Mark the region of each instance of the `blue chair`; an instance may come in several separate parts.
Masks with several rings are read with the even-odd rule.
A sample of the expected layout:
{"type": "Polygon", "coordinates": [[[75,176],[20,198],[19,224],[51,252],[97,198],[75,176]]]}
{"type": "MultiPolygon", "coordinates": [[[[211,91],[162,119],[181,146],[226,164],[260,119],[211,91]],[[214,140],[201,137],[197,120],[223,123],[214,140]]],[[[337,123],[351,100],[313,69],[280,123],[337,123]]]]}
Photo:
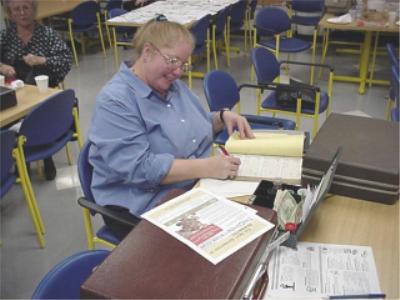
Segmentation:
{"type": "MultiPolygon", "coordinates": [[[[240,103],[240,90],[244,87],[254,87],[250,85],[243,85],[238,87],[232,76],[225,72],[216,70],[207,73],[204,79],[204,88],[205,94],[210,111],[218,111],[225,107],[231,109],[236,105],[240,103]]],[[[290,120],[269,117],[265,116],[243,115],[248,121],[253,129],[294,129],[296,124],[290,120]]],[[[224,130],[217,135],[214,142],[219,145],[224,145],[229,136],[226,130],[224,130]]]]}
{"type": "MultiPolygon", "coordinates": [[[[198,56],[206,52],[206,58],[207,62],[206,67],[206,71],[209,72],[210,68],[210,37],[209,28],[211,20],[211,15],[206,15],[193,25],[190,30],[193,35],[195,39],[195,46],[189,59],[189,64],[192,65],[193,63],[193,56],[198,56]]],[[[191,69],[188,73],[188,84],[191,89],[192,87],[192,77],[204,78],[204,73],[194,72],[191,69]]]]}
{"type": "Polygon", "coordinates": [[[122,8],[122,0],[108,0],[104,3],[105,2],[100,2],[102,14],[101,17],[102,23],[105,24],[107,36],[109,43],[111,49],[112,46],[112,41],[110,32],[108,27],[106,24],[107,19],[109,19],[109,12],[113,9],[118,9],[122,8]],[[102,5],[103,3],[103,7],[102,5]]]}
{"type": "Polygon", "coordinates": [[[229,7],[225,7],[225,8],[221,10],[217,13],[213,19],[211,30],[211,37],[213,54],[215,69],[218,69],[217,47],[217,43],[221,44],[223,42],[224,46],[218,48],[224,48],[226,55],[226,60],[227,66],[230,66],[230,52],[228,36],[227,28],[227,24],[229,11],[229,7]]]}
{"type": "MultiPolygon", "coordinates": [[[[324,13],[324,0],[315,0],[311,1],[307,0],[293,0],[290,2],[291,10],[291,20],[292,24],[304,26],[313,28],[312,43],[313,55],[315,55],[315,52],[317,40],[318,25],[324,13]]],[[[311,75],[310,84],[313,84],[314,78],[314,69],[315,68],[311,67],[311,75]]]]}
{"type": "MultiPolygon", "coordinates": [[[[110,46],[114,47],[115,62],[117,67],[119,66],[119,57],[118,46],[132,46],[132,39],[134,34],[136,30],[134,27],[118,26],[112,26],[106,25],[106,29],[110,39],[110,46]],[[113,38],[111,40],[110,28],[111,26],[113,38]]],[[[120,8],[114,8],[108,11],[108,16],[110,19],[127,13],[126,9],[120,8]]]]}
{"type": "Polygon", "coordinates": [[[53,267],[43,278],[36,288],[31,298],[32,299],[80,299],[80,287],[92,273],[97,266],[101,264],[110,253],[108,250],[94,250],[90,251],[85,251],[77,253],[63,260],[53,267]]]}
{"type": "Polygon", "coordinates": [[[399,122],[399,111],[400,107],[399,92],[400,87],[399,76],[399,71],[398,66],[394,65],[392,65],[391,70],[391,89],[393,92],[393,98],[395,103],[394,106],[391,111],[391,120],[397,122],[399,122]]]}
{"type": "MultiPolygon", "coordinates": [[[[82,144],[82,140],[80,132],[78,113],[74,90],[68,89],[53,95],[37,106],[26,116],[22,122],[18,133],[17,146],[21,160],[23,164],[29,163],[47,158],[52,156],[65,146],[67,147],[68,142],[76,140],[80,148],[82,144]]],[[[23,171],[20,175],[22,180],[26,181],[32,198],[35,198],[28,174],[23,171]]]]}
{"type": "Polygon", "coordinates": [[[1,149],[0,154],[0,162],[1,160],[0,169],[0,198],[2,198],[12,187],[16,182],[20,183],[23,191],[30,215],[32,219],[34,227],[40,247],[45,248],[45,240],[43,235],[45,231],[41,215],[36,201],[34,195],[31,195],[31,190],[29,189],[30,181],[29,177],[27,174],[26,166],[22,161],[16,146],[17,142],[16,132],[9,130],[5,130],[0,132],[0,145],[1,149]],[[15,164],[18,175],[16,175],[14,168],[15,164]],[[26,176],[21,176],[22,173],[26,176]]]}
{"type": "Polygon", "coordinates": [[[385,118],[386,120],[390,120],[392,111],[396,106],[396,91],[397,93],[395,86],[396,86],[393,72],[393,68],[394,66],[394,70],[399,70],[399,57],[397,53],[398,53],[393,43],[387,43],[386,46],[387,54],[388,56],[391,69],[390,71],[391,73],[390,83],[389,96],[386,107],[385,118]]]}
{"type": "Polygon", "coordinates": [[[253,28],[252,22],[254,22],[255,16],[255,12],[257,5],[257,0],[250,0],[246,9],[245,24],[245,29],[247,32],[248,39],[251,46],[254,45],[253,38],[252,34],[253,28]]]}
{"type": "Polygon", "coordinates": [[[84,43],[83,34],[85,33],[92,32],[97,30],[99,37],[104,56],[106,56],[105,46],[103,37],[101,20],[100,13],[100,7],[98,3],[94,1],[84,1],[76,6],[71,12],[67,22],[68,22],[68,27],[69,37],[71,44],[73,52],[76,65],[79,66],[79,62],[76,48],[75,41],[74,33],[81,34],[82,37],[81,42],[82,46],[82,50],[84,50],[84,43]]]}
{"type": "Polygon", "coordinates": [[[330,69],[330,74],[328,84],[328,92],[323,92],[317,87],[312,87],[315,92],[315,105],[314,109],[303,107],[301,101],[297,101],[297,105],[293,107],[283,106],[278,103],[276,92],[271,92],[261,103],[261,93],[257,92],[257,113],[264,112],[270,112],[275,116],[276,113],[281,113],[294,116],[296,117],[296,123],[299,129],[301,122],[301,117],[309,117],[313,119],[312,137],[314,137],[318,130],[318,126],[319,114],[326,112],[326,117],[330,114],[332,103],[333,75],[333,68],[327,65],[306,63],[291,61],[278,61],[273,53],[264,48],[254,48],[251,53],[251,61],[254,66],[258,84],[267,84],[275,81],[279,81],[281,63],[308,66],[317,66],[330,69]]]}
{"type": "MultiPolygon", "coordinates": [[[[255,42],[254,47],[264,47],[274,51],[278,60],[281,52],[292,53],[302,52],[311,48],[311,43],[291,36],[291,21],[287,13],[283,9],[276,7],[267,7],[262,9],[257,13],[254,26],[255,26],[254,36],[255,42]],[[263,37],[269,38],[264,41],[263,37]]],[[[313,48],[312,61],[314,63],[315,50],[313,48]]]]}
{"type": "Polygon", "coordinates": [[[116,212],[99,205],[95,201],[94,197],[91,190],[91,185],[93,169],[88,160],[91,142],[87,141],[81,150],[78,162],[78,172],[82,190],[84,196],[78,199],[79,206],[82,206],[83,212],[85,230],[87,238],[88,249],[94,249],[96,242],[110,247],[114,247],[121,242],[111,231],[105,224],[94,234],[91,216],[98,214],[132,226],[136,225],[140,220],[138,219],[136,223],[133,223],[116,212]]]}
{"type": "MultiPolygon", "coordinates": [[[[235,34],[239,34],[241,35],[244,31],[244,46],[247,50],[247,35],[248,31],[247,31],[245,26],[246,22],[246,18],[247,0],[241,0],[229,6],[230,8],[227,22],[228,28],[227,32],[228,32],[229,45],[231,45],[230,41],[231,39],[231,35],[235,34]]],[[[230,51],[235,51],[240,52],[240,48],[235,48],[230,46],[230,51]]]]}

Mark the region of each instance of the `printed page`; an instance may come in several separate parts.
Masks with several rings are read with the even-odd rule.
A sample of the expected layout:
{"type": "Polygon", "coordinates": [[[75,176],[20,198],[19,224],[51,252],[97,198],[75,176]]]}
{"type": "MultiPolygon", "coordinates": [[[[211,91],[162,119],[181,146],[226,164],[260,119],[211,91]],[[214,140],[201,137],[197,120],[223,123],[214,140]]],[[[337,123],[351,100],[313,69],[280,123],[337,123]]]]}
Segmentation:
{"type": "Polygon", "coordinates": [[[302,157],[304,145],[304,133],[297,131],[278,131],[254,131],[255,139],[240,139],[239,133],[236,132],[231,135],[226,143],[225,147],[230,153],[239,154],[265,155],[276,156],[302,157]]]}
{"type": "Polygon", "coordinates": [[[262,179],[274,181],[281,181],[287,183],[296,184],[300,183],[301,177],[302,161],[302,157],[290,157],[270,156],[248,155],[232,154],[241,160],[241,164],[238,171],[237,179],[246,180],[262,179]]]}
{"type": "Polygon", "coordinates": [[[243,196],[252,195],[256,189],[260,181],[250,181],[228,180],[221,180],[208,178],[204,178],[199,180],[199,187],[209,191],[219,196],[229,198],[243,196]]]}
{"type": "Polygon", "coordinates": [[[274,227],[273,224],[257,215],[255,210],[251,208],[215,195],[203,189],[198,188],[192,190],[161,205],[143,214],[142,217],[165,231],[191,248],[214,264],[218,263],[253,240],[274,227]]]}
{"type": "Polygon", "coordinates": [[[270,280],[265,298],[303,298],[307,299],[343,295],[359,295],[376,293],[380,293],[380,288],[372,248],[367,246],[343,245],[326,244],[299,242],[297,245],[297,250],[282,246],[277,249],[273,254],[270,261],[268,272],[270,280]]]}

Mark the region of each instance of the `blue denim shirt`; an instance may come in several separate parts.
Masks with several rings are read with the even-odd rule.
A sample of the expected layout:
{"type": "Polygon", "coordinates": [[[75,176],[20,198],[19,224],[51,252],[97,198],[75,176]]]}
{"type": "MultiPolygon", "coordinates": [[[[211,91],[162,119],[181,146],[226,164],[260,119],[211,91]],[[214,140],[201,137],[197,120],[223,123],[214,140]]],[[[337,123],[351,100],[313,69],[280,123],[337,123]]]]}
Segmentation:
{"type": "Polygon", "coordinates": [[[205,111],[201,105],[198,98],[190,91],[184,83],[178,80],[173,83],[165,99],[162,98],[132,72],[126,63],[122,63],[120,70],[105,86],[97,97],[89,135],[89,140],[93,143],[89,155],[89,161],[93,167],[92,191],[97,203],[101,205],[118,205],[129,209],[132,214],[138,216],[156,205],[168,191],[174,188],[183,188],[194,185],[194,180],[166,185],[159,184],[168,172],[174,159],[192,159],[209,157],[213,138],[211,113],[205,111]]]}

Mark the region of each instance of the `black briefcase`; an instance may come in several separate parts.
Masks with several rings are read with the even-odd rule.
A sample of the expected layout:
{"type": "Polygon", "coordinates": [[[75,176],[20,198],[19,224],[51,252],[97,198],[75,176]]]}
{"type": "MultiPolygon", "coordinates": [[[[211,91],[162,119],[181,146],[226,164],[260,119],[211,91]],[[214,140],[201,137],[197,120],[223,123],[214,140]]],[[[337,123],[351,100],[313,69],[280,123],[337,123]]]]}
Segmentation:
{"type": "Polygon", "coordinates": [[[0,109],[1,111],[6,109],[17,105],[16,95],[14,90],[4,87],[0,86],[0,109]]]}

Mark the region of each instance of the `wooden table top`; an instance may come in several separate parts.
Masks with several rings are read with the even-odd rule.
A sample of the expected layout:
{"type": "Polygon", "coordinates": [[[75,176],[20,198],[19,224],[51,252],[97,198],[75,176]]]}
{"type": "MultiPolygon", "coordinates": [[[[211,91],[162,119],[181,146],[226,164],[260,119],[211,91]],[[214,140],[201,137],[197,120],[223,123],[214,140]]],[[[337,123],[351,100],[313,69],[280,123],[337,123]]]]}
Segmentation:
{"type": "Polygon", "coordinates": [[[387,25],[381,25],[377,23],[363,21],[362,24],[359,19],[348,24],[340,24],[327,22],[329,18],[336,17],[331,14],[325,14],[320,21],[319,26],[323,28],[334,29],[344,30],[359,31],[365,31],[388,32],[399,32],[399,26],[395,24],[387,25]]]}
{"type": "Polygon", "coordinates": [[[37,20],[41,20],[41,19],[61,14],[71,11],[74,7],[82,1],[83,0],[38,0],[38,5],[36,17],[37,20]]]}
{"type": "Polygon", "coordinates": [[[22,118],[31,111],[33,107],[47,99],[48,97],[62,91],[57,88],[49,88],[46,93],[39,93],[37,87],[32,85],[25,85],[24,87],[16,91],[17,105],[13,107],[4,110],[0,112],[0,128],[10,124],[22,118]]]}

